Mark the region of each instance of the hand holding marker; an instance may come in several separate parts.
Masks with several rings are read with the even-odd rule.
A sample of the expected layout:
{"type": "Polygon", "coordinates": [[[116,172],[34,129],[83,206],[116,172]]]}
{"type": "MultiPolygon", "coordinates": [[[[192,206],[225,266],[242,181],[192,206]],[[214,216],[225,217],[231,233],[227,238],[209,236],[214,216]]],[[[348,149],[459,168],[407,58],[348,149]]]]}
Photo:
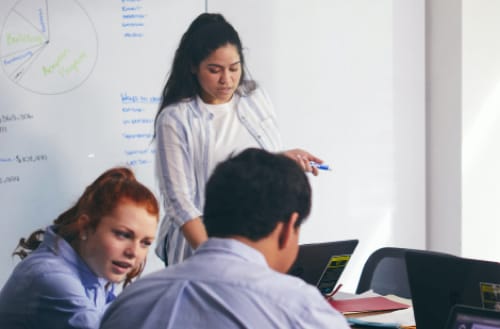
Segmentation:
{"type": "Polygon", "coordinates": [[[315,167],[320,170],[332,171],[330,170],[332,170],[330,166],[325,164],[320,164],[313,161],[310,161],[310,165],[313,167],[315,167]]]}

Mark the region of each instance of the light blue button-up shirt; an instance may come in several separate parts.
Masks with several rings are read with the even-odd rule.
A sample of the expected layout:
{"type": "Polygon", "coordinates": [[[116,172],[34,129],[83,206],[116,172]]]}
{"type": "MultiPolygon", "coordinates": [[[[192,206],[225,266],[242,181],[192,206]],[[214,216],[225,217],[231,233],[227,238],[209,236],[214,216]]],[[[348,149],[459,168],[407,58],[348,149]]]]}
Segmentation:
{"type": "Polygon", "coordinates": [[[112,285],[109,290],[105,287],[107,282],[95,275],[66,241],[54,233],[51,228],[47,228],[42,244],[26,258],[18,264],[0,293],[0,328],[11,329],[24,328],[45,328],[49,329],[66,328],[98,328],[100,320],[107,306],[115,297],[112,291],[112,285]]]}
{"type": "Polygon", "coordinates": [[[127,288],[110,307],[105,314],[101,325],[101,329],[212,328],[314,328],[348,329],[349,327],[344,317],[331,306],[327,302],[316,287],[307,284],[298,278],[276,272],[269,267],[263,255],[256,250],[236,240],[211,238],[197,249],[193,255],[181,263],[152,274],[138,280],[127,288]]]}

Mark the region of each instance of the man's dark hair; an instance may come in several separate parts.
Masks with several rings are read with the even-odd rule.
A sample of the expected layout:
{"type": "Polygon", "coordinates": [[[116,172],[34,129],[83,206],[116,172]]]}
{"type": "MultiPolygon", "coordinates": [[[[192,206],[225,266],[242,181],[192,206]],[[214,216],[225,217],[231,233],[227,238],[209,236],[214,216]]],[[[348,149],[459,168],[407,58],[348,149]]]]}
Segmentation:
{"type": "Polygon", "coordinates": [[[206,198],[204,210],[204,221],[209,237],[243,236],[251,240],[256,241],[269,235],[275,228],[278,222],[287,222],[294,211],[300,215],[295,226],[300,225],[309,214],[311,206],[311,189],[308,179],[303,171],[296,162],[282,154],[275,154],[259,149],[250,148],[218,165],[206,185],[206,198]]]}

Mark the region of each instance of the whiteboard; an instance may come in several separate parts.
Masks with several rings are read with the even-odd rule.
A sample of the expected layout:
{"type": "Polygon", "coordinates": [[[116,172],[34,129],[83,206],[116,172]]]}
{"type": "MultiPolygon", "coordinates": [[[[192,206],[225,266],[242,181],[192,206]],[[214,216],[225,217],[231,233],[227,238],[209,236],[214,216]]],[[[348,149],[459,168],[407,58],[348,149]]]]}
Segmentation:
{"type": "MultiPolygon", "coordinates": [[[[51,223],[56,216],[74,203],[87,185],[106,169],[120,164],[132,167],[139,179],[156,192],[157,188],[153,173],[154,148],[151,143],[154,119],[162,87],[181,35],[195,16],[204,11],[205,1],[157,1],[135,0],[120,1],[30,0],[9,1],[3,0],[0,4],[0,140],[0,207],[2,211],[0,222],[0,265],[0,286],[5,281],[16,262],[10,255],[20,238],[51,223]]],[[[150,257],[150,265],[155,262],[155,257],[150,257]]]]}
{"type": "MultiPolygon", "coordinates": [[[[240,31],[251,76],[267,91],[275,105],[284,141],[288,148],[301,147],[315,153],[335,168],[310,179],[313,187],[313,211],[301,231],[301,242],[308,242],[360,238],[352,267],[345,270],[344,285],[352,290],[368,253],[381,246],[392,245],[423,247],[425,243],[425,191],[424,16],[424,1],[370,0],[272,0],[220,0],[200,1],[124,0],[115,2],[92,0],[3,0],[0,4],[0,166],[0,231],[5,236],[0,241],[0,286],[5,281],[16,262],[10,255],[19,238],[49,223],[76,200],[86,185],[107,168],[118,165],[131,165],[139,178],[157,193],[153,164],[152,125],[162,87],[179,39],[193,18],[203,11],[220,12],[240,31]]],[[[161,267],[160,261],[153,254],[148,260],[147,272],[161,267]]]]}

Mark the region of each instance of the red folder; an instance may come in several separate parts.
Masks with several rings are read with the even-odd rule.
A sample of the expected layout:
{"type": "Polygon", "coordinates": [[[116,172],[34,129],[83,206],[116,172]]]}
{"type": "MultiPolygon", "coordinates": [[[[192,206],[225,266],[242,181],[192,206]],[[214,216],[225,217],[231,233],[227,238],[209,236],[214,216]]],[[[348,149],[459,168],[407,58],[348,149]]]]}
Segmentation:
{"type": "Polygon", "coordinates": [[[348,299],[328,299],[328,302],[336,309],[340,312],[344,313],[357,312],[362,312],[385,311],[396,310],[409,308],[411,306],[405,304],[393,301],[383,296],[377,296],[375,297],[367,297],[348,299]]]}

